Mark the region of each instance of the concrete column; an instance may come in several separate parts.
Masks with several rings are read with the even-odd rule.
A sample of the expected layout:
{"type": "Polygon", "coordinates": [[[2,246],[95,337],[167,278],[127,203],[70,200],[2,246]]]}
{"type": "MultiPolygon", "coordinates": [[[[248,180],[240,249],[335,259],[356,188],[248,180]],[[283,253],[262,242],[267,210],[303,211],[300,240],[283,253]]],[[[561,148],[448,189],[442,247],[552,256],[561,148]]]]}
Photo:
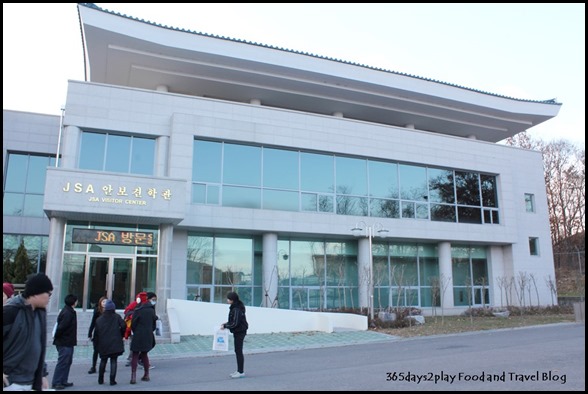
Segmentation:
{"type": "Polygon", "coordinates": [[[372,286],[371,279],[370,243],[367,237],[358,238],[358,281],[359,287],[358,292],[359,304],[360,308],[369,308],[370,302],[370,286],[372,286]]]}
{"type": "Polygon", "coordinates": [[[169,157],[169,136],[161,136],[156,139],[156,146],[155,169],[155,176],[160,177],[164,177],[169,176],[168,155],[169,157]]]}
{"type": "MultiPolygon", "coordinates": [[[[47,255],[46,274],[51,280],[54,288],[53,292],[54,296],[51,297],[47,310],[48,313],[56,313],[60,307],[60,302],[63,302],[61,295],[61,287],[63,268],[63,245],[65,233],[65,218],[50,218],[50,233],[47,255]]],[[[83,297],[80,293],[78,297],[83,297]]],[[[79,303],[81,304],[81,299],[79,303]]]]}
{"type": "Polygon", "coordinates": [[[78,155],[79,143],[82,135],[81,129],[75,126],[65,126],[63,130],[60,151],[61,152],[60,167],[63,168],[77,168],[78,166],[77,159],[78,155]]]}
{"type": "Polygon", "coordinates": [[[262,305],[267,308],[277,307],[278,283],[278,268],[277,264],[278,260],[277,243],[277,234],[273,233],[264,233],[262,239],[262,272],[263,300],[262,305]]]}
{"type": "Polygon", "coordinates": [[[171,263],[172,253],[173,225],[171,224],[161,224],[159,230],[159,256],[157,264],[156,285],[156,292],[158,299],[156,307],[156,311],[159,316],[165,313],[167,304],[167,300],[171,297],[171,263]]]}
{"type": "Polygon", "coordinates": [[[451,242],[441,242],[438,244],[439,258],[439,276],[441,289],[441,306],[444,308],[454,308],[453,285],[452,271],[451,248],[451,242]],[[443,291],[444,287],[446,291],[443,291]]]}

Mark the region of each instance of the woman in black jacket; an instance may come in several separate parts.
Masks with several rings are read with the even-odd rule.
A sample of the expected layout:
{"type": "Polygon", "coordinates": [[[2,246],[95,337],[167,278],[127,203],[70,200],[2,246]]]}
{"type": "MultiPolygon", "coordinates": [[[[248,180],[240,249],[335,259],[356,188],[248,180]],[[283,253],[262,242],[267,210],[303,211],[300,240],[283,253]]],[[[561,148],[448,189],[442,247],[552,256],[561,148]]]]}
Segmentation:
{"type": "Polygon", "coordinates": [[[150,365],[148,353],[155,345],[155,339],[154,332],[156,328],[156,323],[157,317],[154,306],[154,301],[149,302],[141,302],[136,308],[133,313],[131,325],[133,338],[130,347],[132,353],[131,368],[131,384],[136,384],[136,372],[139,359],[141,359],[144,370],[144,376],[140,379],[143,381],[150,381],[149,371],[150,365]]]}
{"type": "Polygon", "coordinates": [[[103,385],[107,360],[110,359],[110,385],[116,385],[117,365],[117,358],[124,353],[124,344],[123,339],[126,329],[126,324],[120,315],[115,312],[115,303],[111,300],[106,300],[103,314],[97,320],[94,335],[94,342],[101,359],[99,367],[98,383],[103,385]]]}
{"type": "Polygon", "coordinates": [[[90,326],[88,332],[88,337],[93,343],[93,348],[92,365],[88,373],[89,374],[96,373],[96,368],[98,356],[98,351],[97,344],[95,340],[95,336],[94,329],[95,331],[96,320],[103,314],[105,305],[108,297],[102,296],[99,300],[94,310],[90,326]]]}
{"type": "Polygon", "coordinates": [[[234,341],[234,350],[236,355],[237,365],[237,370],[229,376],[232,378],[240,378],[245,376],[244,371],[244,362],[243,347],[244,339],[247,333],[248,325],[245,312],[246,308],[236,292],[229,292],[227,295],[227,301],[230,305],[228,318],[228,322],[221,325],[221,329],[229,329],[233,335],[234,341]]]}

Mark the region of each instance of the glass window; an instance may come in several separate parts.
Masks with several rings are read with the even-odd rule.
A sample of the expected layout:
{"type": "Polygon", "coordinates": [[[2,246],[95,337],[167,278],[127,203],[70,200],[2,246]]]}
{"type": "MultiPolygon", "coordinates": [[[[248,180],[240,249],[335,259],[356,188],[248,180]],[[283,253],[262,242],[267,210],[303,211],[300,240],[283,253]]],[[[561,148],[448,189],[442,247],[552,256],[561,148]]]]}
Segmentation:
{"type": "Polygon", "coordinates": [[[494,176],[486,175],[480,175],[482,200],[482,205],[486,207],[498,207],[497,201],[496,184],[496,180],[494,176]]]}
{"type": "Polygon", "coordinates": [[[45,183],[47,167],[54,165],[55,159],[48,156],[44,156],[10,153],[8,155],[8,166],[6,170],[6,180],[4,190],[3,211],[6,216],[14,216],[44,217],[43,203],[45,183]]]}
{"type": "Polygon", "coordinates": [[[364,159],[360,159],[344,157],[336,157],[336,174],[337,194],[352,195],[358,195],[363,196],[367,195],[367,161],[364,159]]]}
{"type": "Polygon", "coordinates": [[[401,199],[405,200],[422,201],[426,201],[428,198],[426,168],[423,167],[402,164],[399,166],[400,180],[400,189],[401,199]]]}
{"type": "Polygon", "coordinates": [[[305,191],[334,193],[334,156],[330,155],[323,155],[303,152],[300,154],[301,166],[301,189],[305,191]]]}
{"type": "Polygon", "coordinates": [[[232,184],[254,186],[261,186],[261,148],[253,146],[230,144],[224,143],[223,174],[223,182],[226,184],[232,184]]]}
{"type": "Polygon", "coordinates": [[[392,198],[398,198],[399,193],[398,190],[398,167],[396,163],[392,163],[368,160],[369,178],[369,195],[373,197],[392,198]]]}
{"type": "Polygon", "coordinates": [[[263,189],[263,209],[270,209],[292,211],[299,211],[299,193],[297,192],[283,191],[271,190],[263,189]]]}
{"type": "Polygon", "coordinates": [[[252,262],[253,256],[253,243],[251,239],[229,238],[215,237],[214,258],[214,264],[215,272],[214,283],[218,284],[234,286],[248,284],[252,284],[252,280],[253,266],[252,262]]]}
{"type": "Polygon", "coordinates": [[[108,135],[106,157],[104,170],[109,172],[128,173],[129,171],[130,154],[131,142],[131,138],[125,136],[113,135],[108,135]]]}
{"type": "Polygon", "coordinates": [[[116,135],[105,133],[83,132],[82,135],[79,162],[80,169],[149,175],[153,175],[154,170],[155,152],[155,139],[150,139],[131,136],[116,135]]]}
{"type": "Polygon", "coordinates": [[[89,132],[82,132],[79,162],[79,168],[81,169],[102,171],[104,162],[106,147],[106,141],[107,135],[89,132]]]}
{"type": "Polygon", "coordinates": [[[429,196],[429,201],[439,203],[455,203],[454,192],[453,170],[429,168],[428,170],[429,196]]]}
{"type": "Polygon", "coordinates": [[[538,238],[534,237],[530,237],[529,239],[529,243],[530,255],[534,256],[538,256],[539,254],[539,247],[538,238]]]}
{"type": "Polygon", "coordinates": [[[155,153],[155,139],[150,139],[137,137],[133,137],[132,142],[131,167],[130,172],[134,174],[152,175],[154,173],[155,153]]]}
{"type": "Polygon", "coordinates": [[[274,188],[299,190],[299,173],[298,152],[293,151],[267,148],[263,148],[263,186],[266,188],[274,188]]]}
{"type": "Polygon", "coordinates": [[[430,208],[431,212],[431,220],[433,221],[456,222],[456,207],[453,205],[431,204],[430,208]]]}
{"type": "Polygon", "coordinates": [[[534,194],[525,193],[525,204],[526,212],[530,213],[534,213],[535,211],[535,205],[534,198],[534,194]]]}
{"type": "Polygon", "coordinates": [[[213,268],[213,263],[212,259],[213,253],[213,238],[208,236],[198,236],[188,235],[187,258],[187,276],[186,278],[187,284],[212,284],[213,268]]]}
{"type": "Polygon", "coordinates": [[[465,223],[482,224],[482,218],[481,209],[479,208],[462,207],[458,206],[457,208],[458,212],[458,223],[465,223]]]}
{"type": "Polygon", "coordinates": [[[464,205],[471,205],[480,206],[480,191],[479,178],[477,173],[469,172],[456,171],[455,176],[457,203],[464,205]]]}
{"type": "Polygon", "coordinates": [[[338,195],[336,199],[337,199],[337,214],[345,215],[364,216],[368,216],[367,198],[355,197],[338,195]]]}
{"type": "Polygon", "coordinates": [[[220,183],[221,181],[222,155],[222,144],[219,142],[196,140],[194,141],[193,156],[193,163],[192,167],[193,173],[193,181],[220,183]]]}
{"type": "Polygon", "coordinates": [[[223,206],[239,207],[244,208],[253,208],[257,209],[261,208],[261,189],[255,188],[224,186],[223,189],[223,200],[222,202],[223,206]]]}
{"type": "Polygon", "coordinates": [[[396,200],[372,199],[370,199],[370,216],[376,217],[399,218],[399,202],[396,200]]]}

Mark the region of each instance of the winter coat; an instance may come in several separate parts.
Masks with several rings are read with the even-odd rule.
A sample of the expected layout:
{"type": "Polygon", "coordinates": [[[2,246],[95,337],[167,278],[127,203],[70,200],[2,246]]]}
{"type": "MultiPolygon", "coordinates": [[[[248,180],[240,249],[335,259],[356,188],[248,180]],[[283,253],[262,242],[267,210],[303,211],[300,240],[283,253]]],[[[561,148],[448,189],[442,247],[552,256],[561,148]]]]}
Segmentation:
{"type": "Polygon", "coordinates": [[[154,306],[148,303],[141,303],[136,308],[133,313],[131,326],[133,338],[131,342],[130,350],[134,352],[149,352],[155,345],[155,338],[154,331],[156,328],[156,322],[157,318],[154,306]]]}
{"type": "Polygon", "coordinates": [[[35,371],[32,389],[38,391],[42,391],[42,379],[45,374],[45,354],[47,345],[46,320],[46,310],[43,308],[36,308],[33,310],[30,305],[25,304],[24,299],[20,294],[10,299],[7,304],[3,306],[3,373],[8,375],[10,380],[11,372],[21,364],[23,359],[28,356],[27,350],[34,333],[34,318],[40,319],[41,325],[41,354],[37,363],[37,367],[35,371]]]}
{"type": "Polygon", "coordinates": [[[77,314],[73,306],[65,305],[58,315],[57,322],[57,326],[54,337],[53,345],[58,346],[73,347],[77,345],[77,314]]]}
{"type": "Polygon", "coordinates": [[[241,302],[239,305],[231,303],[228,316],[228,322],[224,323],[224,327],[232,333],[246,332],[248,328],[248,323],[246,319],[245,307],[241,302]]]}
{"type": "Polygon", "coordinates": [[[96,326],[94,332],[94,343],[100,355],[109,357],[122,355],[124,352],[124,344],[123,339],[126,328],[126,325],[122,317],[113,310],[107,310],[96,320],[96,326]]]}

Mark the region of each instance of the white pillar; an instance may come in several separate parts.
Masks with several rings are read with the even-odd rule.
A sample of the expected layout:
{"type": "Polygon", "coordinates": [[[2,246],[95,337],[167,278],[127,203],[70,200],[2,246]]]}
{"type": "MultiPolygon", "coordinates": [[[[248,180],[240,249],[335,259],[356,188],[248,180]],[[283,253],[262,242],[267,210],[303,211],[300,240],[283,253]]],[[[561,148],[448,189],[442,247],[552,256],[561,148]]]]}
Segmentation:
{"type": "Polygon", "coordinates": [[[453,285],[452,271],[451,248],[451,242],[441,242],[438,244],[439,258],[439,274],[441,297],[441,306],[444,308],[454,308],[453,285]]]}
{"type": "MultiPolygon", "coordinates": [[[[50,279],[54,288],[53,292],[54,296],[51,298],[46,311],[49,313],[57,312],[63,299],[61,295],[61,287],[63,268],[63,245],[65,233],[65,219],[54,217],[50,219],[50,233],[47,255],[46,269],[45,272],[50,279]]],[[[78,303],[82,304],[82,294],[77,294],[81,301],[78,303]]]]}
{"type": "Polygon", "coordinates": [[[78,164],[76,161],[78,156],[78,152],[81,135],[81,129],[75,126],[65,126],[63,130],[60,151],[61,154],[60,165],[61,168],[78,168],[78,164]]]}
{"type": "Polygon", "coordinates": [[[370,245],[369,238],[363,237],[358,239],[358,281],[359,287],[358,292],[359,304],[360,308],[369,308],[371,295],[370,288],[372,286],[371,279],[370,245]]]}
{"type": "Polygon", "coordinates": [[[156,146],[155,169],[155,176],[160,177],[164,177],[169,176],[168,171],[168,158],[169,140],[169,136],[159,136],[156,140],[156,146]]]}
{"type": "Polygon", "coordinates": [[[261,304],[266,308],[277,307],[278,283],[278,267],[277,234],[273,233],[264,233],[262,239],[263,247],[262,270],[263,273],[262,282],[263,299],[261,304]]]}
{"type": "Polygon", "coordinates": [[[157,314],[161,315],[167,312],[167,301],[171,296],[171,264],[172,252],[173,230],[173,224],[161,224],[159,230],[159,255],[157,263],[156,284],[155,284],[158,301],[157,300],[156,310],[157,314]]]}

